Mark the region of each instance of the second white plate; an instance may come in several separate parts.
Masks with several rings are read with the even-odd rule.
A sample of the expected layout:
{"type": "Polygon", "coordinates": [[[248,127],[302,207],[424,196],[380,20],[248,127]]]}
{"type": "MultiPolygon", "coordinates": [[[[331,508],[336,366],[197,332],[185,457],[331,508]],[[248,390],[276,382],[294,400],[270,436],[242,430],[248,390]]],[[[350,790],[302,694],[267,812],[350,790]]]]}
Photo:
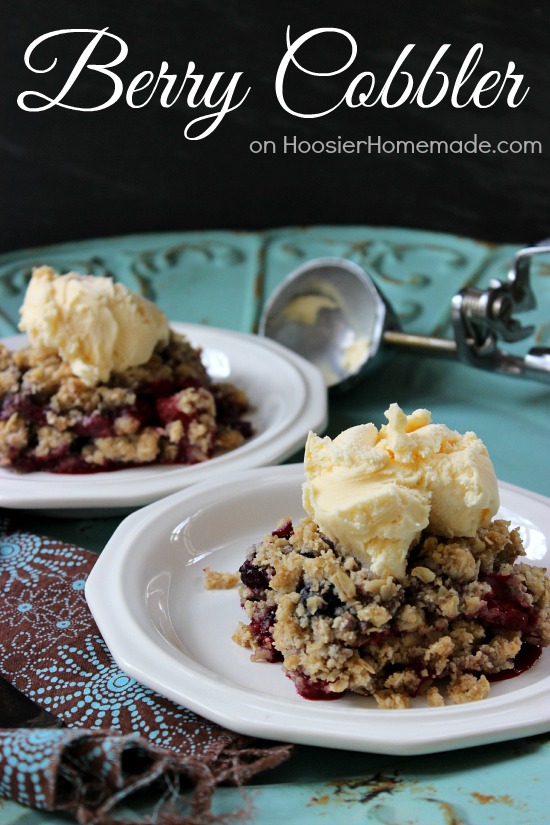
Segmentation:
{"type": "MultiPolygon", "coordinates": [[[[350,695],[333,702],[314,702],[301,698],[279,664],[251,663],[249,653],[232,642],[231,636],[239,621],[245,619],[236,591],[205,591],[203,570],[207,566],[219,571],[237,571],[252,543],[260,541],[285,515],[297,520],[303,515],[301,502],[302,464],[232,473],[177,494],[133,514],[122,522],[98,559],[86,586],[86,596],[97,623],[119,667],[142,683],[211,720],[242,733],[288,742],[391,754],[421,754],[495,742],[550,731],[550,651],[546,651],[529,671],[515,678],[493,684],[488,700],[433,709],[417,705],[406,710],[381,710],[368,698],[350,695]]],[[[550,499],[501,483],[501,516],[519,526],[531,564],[546,565],[550,546],[550,499]]]]}
{"type": "MultiPolygon", "coordinates": [[[[238,449],[202,463],[190,466],[181,465],[140,467],[87,475],[67,475],[51,473],[16,474],[0,467],[0,506],[23,509],[45,509],[77,515],[91,511],[126,512],[133,508],[148,504],[185,487],[208,479],[219,471],[245,469],[275,464],[288,458],[303,446],[309,429],[323,432],[327,422],[327,391],[321,373],[307,361],[269,339],[237,332],[192,324],[173,322],[171,326],[203,350],[203,360],[212,378],[233,383],[247,392],[252,408],[250,419],[255,435],[238,449]]],[[[8,347],[15,348],[25,343],[24,335],[3,340],[8,347]]]]}

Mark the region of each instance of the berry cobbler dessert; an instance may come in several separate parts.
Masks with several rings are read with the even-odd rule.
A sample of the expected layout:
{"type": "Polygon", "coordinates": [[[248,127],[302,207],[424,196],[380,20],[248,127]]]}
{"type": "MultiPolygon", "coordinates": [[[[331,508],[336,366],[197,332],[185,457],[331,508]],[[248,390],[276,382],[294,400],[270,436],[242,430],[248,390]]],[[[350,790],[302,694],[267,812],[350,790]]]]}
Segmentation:
{"type": "Polygon", "coordinates": [[[155,305],[110,278],[75,274],[58,275],[48,267],[35,268],[22,306],[20,329],[28,334],[28,345],[14,352],[0,343],[0,467],[19,472],[91,473],[152,464],[196,464],[239,446],[253,434],[246,416],[250,407],[245,392],[229,383],[212,382],[202,362],[200,351],[169,328],[167,319],[155,305]]]}
{"type": "Polygon", "coordinates": [[[350,692],[374,697],[381,708],[407,708],[412,698],[421,696],[432,706],[481,700],[488,695],[492,681],[518,674],[532,665],[550,640],[550,583],[544,570],[521,561],[525,553],[518,530],[504,520],[494,518],[500,505],[495,473],[484,444],[471,432],[462,435],[432,421],[428,410],[417,410],[408,416],[394,403],[386,413],[388,423],[378,430],[372,423],[350,428],[333,440],[310,433],[306,444],[302,498],[307,515],[297,524],[286,518],[249,553],[240,569],[239,595],[249,621],[239,625],[233,639],[251,650],[254,661],[280,662],[302,696],[313,699],[334,699],[350,692]]]}

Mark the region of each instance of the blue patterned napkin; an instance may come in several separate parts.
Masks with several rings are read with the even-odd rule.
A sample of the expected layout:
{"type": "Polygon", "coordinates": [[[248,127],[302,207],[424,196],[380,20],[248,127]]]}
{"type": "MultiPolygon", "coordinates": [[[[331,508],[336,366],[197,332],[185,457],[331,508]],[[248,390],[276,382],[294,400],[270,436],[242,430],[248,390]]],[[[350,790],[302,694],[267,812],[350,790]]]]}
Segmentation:
{"type": "MultiPolygon", "coordinates": [[[[255,772],[277,765],[290,755],[290,746],[257,741],[229,731],[164,698],[130,678],[115,664],[94,622],[84,597],[85,581],[97,557],[92,553],[47,537],[34,535],[0,518],[0,671],[22,692],[63,721],[63,729],[3,729],[0,706],[0,795],[38,809],[67,811],[80,823],[116,822],[113,812],[118,804],[139,789],[148,788],[155,808],[155,825],[208,821],[212,793],[218,782],[243,783],[255,772]]],[[[146,815],[133,823],[153,821],[146,815]]]]}

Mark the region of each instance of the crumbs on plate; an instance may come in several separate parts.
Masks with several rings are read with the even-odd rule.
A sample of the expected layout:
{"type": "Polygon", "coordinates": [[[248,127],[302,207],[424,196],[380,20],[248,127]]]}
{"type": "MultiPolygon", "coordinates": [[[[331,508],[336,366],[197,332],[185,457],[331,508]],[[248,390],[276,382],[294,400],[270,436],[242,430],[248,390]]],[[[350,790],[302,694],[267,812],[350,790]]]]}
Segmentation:
{"type": "Polygon", "coordinates": [[[239,584],[240,578],[239,573],[222,572],[211,570],[208,566],[204,570],[204,587],[208,590],[213,590],[230,589],[234,588],[239,584]]]}

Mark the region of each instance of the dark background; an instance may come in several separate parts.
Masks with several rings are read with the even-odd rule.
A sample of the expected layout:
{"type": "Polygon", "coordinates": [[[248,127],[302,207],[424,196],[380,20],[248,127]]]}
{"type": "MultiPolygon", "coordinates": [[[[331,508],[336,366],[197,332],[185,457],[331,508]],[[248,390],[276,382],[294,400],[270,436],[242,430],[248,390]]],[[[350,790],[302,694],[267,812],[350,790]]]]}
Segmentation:
{"type": "MultiPolygon", "coordinates": [[[[467,0],[433,3],[357,0],[293,2],[286,0],[136,0],[130,3],[113,0],[4,0],[1,5],[2,44],[0,50],[0,183],[1,251],[56,242],[137,232],[222,228],[252,229],[309,224],[367,224],[441,230],[498,242],[527,243],[550,235],[548,205],[550,190],[550,25],[544,3],[467,0]],[[332,107],[359,71],[373,70],[380,88],[405,45],[416,44],[404,67],[419,82],[441,44],[452,44],[439,67],[453,80],[469,49],[479,41],[485,46],[476,77],[496,68],[504,74],[511,60],[531,91],[517,109],[508,108],[504,93],[491,108],[453,108],[448,100],[429,110],[405,103],[397,109],[340,107],[327,117],[304,120],[286,113],[275,98],[275,75],[284,55],[286,26],[290,24],[292,39],[316,27],[345,28],[358,42],[358,56],[348,71],[331,78],[316,78],[295,72],[288,74],[289,101],[304,112],[332,107]],[[76,112],[56,107],[44,112],[26,113],[17,106],[17,96],[28,89],[56,95],[89,37],[76,34],[51,40],[35,51],[33,62],[44,67],[58,60],[52,72],[36,75],[24,65],[24,51],[35,38],[52,30],[75,28],[106,28],[126,41],[130,54],[115,70],[127,85],[137,73],[150,68],[156,76],[164,59],[181,79],[191,59],[208,79],[217,71],[244,72],[237,91],[252,87],[243,105],[226,117],[211,136],[195,142],[184,137],[185,126],[201,112],[188,108],[185,93],[171,109],[161,107],[158,94],[145,108],[132,110],[123,99],[100,112],[76,112]],[[541,140],[542,154],[282,154],[252,154],[248,148],[252,140],[274,140],[279,146],[285,134],[302,140],[363,139],[380,135],[385,140],[521,140],[541,140]]],[[[349,53],[346,41],[330,34],[299,54],[320,72],[341,66],[349,53]]],[[[66,102],[89,107],[105,99],[113,86],[89,69],[82,74],[66,102]]],[[[113,40],[97,49],[94,59],[116,54],[113,40]]]]}

